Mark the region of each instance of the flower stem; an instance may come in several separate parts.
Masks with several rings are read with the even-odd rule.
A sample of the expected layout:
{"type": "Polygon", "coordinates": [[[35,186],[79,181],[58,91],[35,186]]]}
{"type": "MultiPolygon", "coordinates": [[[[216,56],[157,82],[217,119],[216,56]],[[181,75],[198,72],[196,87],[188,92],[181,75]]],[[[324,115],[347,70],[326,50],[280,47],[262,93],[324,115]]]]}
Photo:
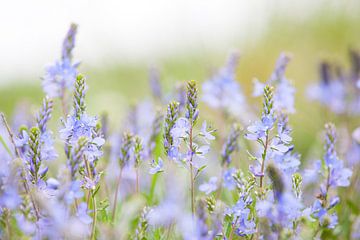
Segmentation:
{"type": "Polygon", "coordinates": [[[112,222],[114,222],[115,218],[116,211],[117,205],[118,193],[119,189],[122,176],[122,170],[121,168],[120,173],[117,180],[115,193],[113,206],[112,217],[112,222]]]}
{"type": "Polygon", "coordinates": [[[263,187],[263,183],[264,173],[265,163],[267,152],[267,150],[269,142],[269,130],[267,130],[266,135],[264,150],[263,155],[262,153],[262,157],[261,170],[262,176],[260,176],[260,189],[262,193],[263,187]]]}
{"type": "Polygon", "coordinates": [[[191,205],[192,215],[194,218],[195,212],[195,182],[193,168],[193,137],[192,135],[193,127],[191,123],[190,130],[189,139],[190,157],[190,172],[191,190],[191,205]]]}
{"type": "Polygon", "coordinates": [[[139,169],[140,168],[136,167],[136,193],[139,193],[139,169]]]}
{"type": "Polygon", "coordinates": [[[94,194],[93,189],[91,195],[92,196],[93,206],[93,216],[92,231],[90,240],[91,239],[95,239],[96,225],[97,215],[96,198],[94,194]]]}

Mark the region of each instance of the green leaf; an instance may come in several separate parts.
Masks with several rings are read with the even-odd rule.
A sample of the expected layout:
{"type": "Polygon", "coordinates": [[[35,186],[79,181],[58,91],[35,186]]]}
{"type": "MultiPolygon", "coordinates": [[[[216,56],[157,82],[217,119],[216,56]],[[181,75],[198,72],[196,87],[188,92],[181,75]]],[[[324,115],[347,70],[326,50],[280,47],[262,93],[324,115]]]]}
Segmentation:
{"type": "Polygon", "coordinates": [[[10,155],[12,155],[11,151],[4,140],[2,136],[0,134],[0,141],[4,147],[5,149],[9,154],[10,155]]]}
{"type": "Polygon", "coordinates": [[[195,175],[195,180],[199,174],[208,166],[206,165],[204,165],[200,167],[197,171],[195,175]]]}

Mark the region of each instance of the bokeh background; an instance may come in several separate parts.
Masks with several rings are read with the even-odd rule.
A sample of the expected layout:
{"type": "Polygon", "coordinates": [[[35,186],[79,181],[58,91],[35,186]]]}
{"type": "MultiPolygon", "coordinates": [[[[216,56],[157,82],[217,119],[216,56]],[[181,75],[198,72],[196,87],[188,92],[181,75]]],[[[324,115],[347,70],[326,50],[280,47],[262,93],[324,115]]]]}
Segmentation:
{"type": "MultiPolygon", "coordinates": [[[[93,0],[79,0],[49,1],[45,0],[23,1],[2,1],[0,12],[0,110],[10,117],[16,111],[24,111],[36,112],[44,95],[41,88],[41,76],[45,73],[44,67],[59,58],[63,38],[71,22],[77,23],[79,27],[74,55],[76,60],[81,61],[80,71],[87,76],[89,88],[87,102],[89,111],[94,114],[108,113],[112,128],[119,128],[130,106],[151,96],[148,80],[149,66],[156,66],[160,71],[162,84],[165,90],[169,90],[178,82],[194,79],[201,82],[207,79],[215,69],[223,65],[229,52],[235,49],[241,53],[241,58],[237,73],[237,78],[253,106],[259,106],[259,102],[251,97],[253,77],[266,81],[272,71],[278,56],[282,51],[291,53],[292,59],[286,74],[297,89],[296,96],[296,114],[291,117],[296,148],[305,158],[311,151],[313,143],[317,141],[319,130],[326,120],[339,121],[334,115],[324,113],[318,104],[310,102],[306,97],[306,89],[309,83],[318,81],[318,63],[324,59],[348,68],[349,64],[349,48],[360,49],[360,1],[331,1],[317,0],[289,1],[283,0],[273,1],[201,0],[197,1],[183,0],[124,1],[114,0],[97,1],[93,0]]],[[[202,114],[203,119],[209,118],[216,122],[217,112],[201,107],[207,115],[202,114]]],[[[60,126],[59,121],[54,117],[52,124],[60,126]]],[[[355,118],[352,122],[354,127],[358,125],[355,118]]]]}

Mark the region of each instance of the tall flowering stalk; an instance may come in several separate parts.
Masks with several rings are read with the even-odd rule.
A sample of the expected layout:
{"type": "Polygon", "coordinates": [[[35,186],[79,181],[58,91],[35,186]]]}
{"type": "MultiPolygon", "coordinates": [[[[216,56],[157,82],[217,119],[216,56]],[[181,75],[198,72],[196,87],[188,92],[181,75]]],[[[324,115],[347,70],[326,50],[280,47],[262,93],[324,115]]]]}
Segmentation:
{"type": "Polygon", "coordinates": [[[317,199],[314,203],[311,210],[312,217],[319,221],[319,226],[318,230],[313,234],[316,236],[321,227],[332,229],[336,226],[338,222],[338,218],[336,213],[330,213],[328,212],[340,202],[340,198],[338,196],[334,196],[330,198],[329,192],[331,188],[335,189],[339,187],[346,187],[350,185],[350,178],[353,172],[349,169],[344,167],[343,161],[339,159],[335,148],[336,144],[336,130],[335,126],[331,123],[327,123],[325,126],[326,135],[325,133],[325,152],[323,164],[322,174],[325,178],[325,182],[320,186],[320,193],[317,197],[317,199]]]}
{"type": "Polygon", "coordinates": [[[199,110],[197,109],[198,103],[197,95],[198,95],[196,84],[196,82],[192,80],[188,82],[187,89],[187,94],[186,113],[185,115],[187,119],[188,119],[190,124],[189,129],[189,150],[190,152],[188,153],[190,169],[191,194],[191,205],[192,213],[194,216],[195,212],[195,181],[194,176],[193,157],[194,153],[193,138],[193,128],[195,125],[199,114],[199,110]]]}
{"type": "Polygon", "coordinates": [[[100,180],[101,173],[97,173],[96,166],[98,160],[103,154],[102,147],[105,142],[102,136],[101,127],[96,117],[91,117],[86,114],[85,95],[87,89],[84,75],[79,74],[76,78],[73,99],[73,113],[67,117],[66,121],[63,122],[64,126],[60,131],[60,136],[65,142],[65,151],[67,158],[68,167],[70,171],[73,184],[77,185],[76,181],[76,172],[78,171],[82,177],[82,187],[88,190],[88,209],[90,199],[92,200],[93,214],[91,238],[95,238],[97,211],[96,194],[99,188],[98,184],[100,180]]]}
{"type": "Polygon", "coordinates": [[[112,214],[112,221],[116,220],[115,219],[117,205],[119,188],[122,176],[123,168],[128,165],[131,157],[131,154],[133,150],[134,141],[134,137],[132,134],[125,132],[122,137],[120,150],[120,154],[118,159],[119,163],[120,171],[116,184],[115,194],[114,199],[112,214]]]}
{"type": "MultiPolygon", "coordinates": [[[[273,88],[270,86],[265,86],[264,91],[263,110],[262,114],[261,121],[257,122],[250,126],[248,128],[249,133],[246,134],[246,138],[259,142],[262,147],[262,151],[260,160],[260,164],[250,166],[250,169],[253,174],[260,179],[259,182],[260,192],[264,191],[263,190],[263,180],[265,173],[264,174],[265,166],[265,162],[267,159],[268,150],[270,149],[270,133],[273,128],[275,123],[275,119],[273,107],[274,102],[273,101],[273,88]]],[[[254,159],[259,160],[255,156],[254,159]]]]}
{"type": "Polygon", "coordinates": [[[195,133],[195,128],[199,114],[198,105],[198,91],[196,86],[196,82],[192,80],[187,83],[187,96],[185,116],[177,119],[175,123],[173,122],[177,117],[177,108],[178,104],[169,104],[168,113],[165,120],[165,132],[164,137],[165,149],[170,160],[172,160],[179,164],[183,165],[190,170],[190,183],[191,209],[194,217],[195,212],[195,182],[196,178],[205,167],[202,161],[210,149],[210,145],[209,141],[216,139],[212,134],[213,130],[209,130],[205,120],[199,133],[195,133]],[[185,148],[184,153],[182,150],[185,148]],[[172,143],[171,145],[167,143],[172,143]]]}
{"type": "Polygon", "coordinates": [[[67,116],[67,109],[66,90],[73,90],[75,80],[78,73],[77,67],[80,66],[78,62],[73,63],[73,56],[72,52],[74,48],[75,44],[75,40],[77,31],[77,24],[71,24],[63,43],[62,49],[61,60],[56,61],[53,65],[51,65],[46,68],[46,72],[42,80],[42,84],[44,92],[51,98],[59,97],[61,100],[64,115],[67,116]]]}

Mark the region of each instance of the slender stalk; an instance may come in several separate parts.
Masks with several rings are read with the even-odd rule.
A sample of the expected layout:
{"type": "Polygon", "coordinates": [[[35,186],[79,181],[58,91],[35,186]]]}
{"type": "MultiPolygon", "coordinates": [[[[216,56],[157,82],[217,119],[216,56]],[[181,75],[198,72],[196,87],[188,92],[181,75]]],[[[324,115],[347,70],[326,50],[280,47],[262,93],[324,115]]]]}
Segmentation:
{"type": "MultiPolygon", "coordinates": [[[[88,208],[89,206],[89,201],[90,197],[92,199],[93,207],[93,216],[92,229],[90,239],[95,239],[96,225],[97,212],[96,199],[94,192],[94,190],[89,190],[88,201],[88,208]]],[[[89,164],[88,160],[85,157],[85,165],[88,176],[90,179],[94,179],[93,178],[89,164]]]]}
{"type": "Polygon", "coordinates": [[[121,180],[122,176],[122,168],[121,170],[116,183],[116,187],[114,199],[113,205],[112,216],[112,222],[114,222],[115,218],[116,211],[118,198],[118,194],[121,180]]]}
{"type": "Polygon", "coordinates": [[[136,193],[139,193],[139,167],[136,167],[136,193]]]}
{"type": "Polygon", "coordinates": [[[194,218],[195,212],[195,185],[194,180],[193,163],[193,138],[192,133],[193,127],[191,123],[190,130],[189,142],[190,154],[190,172],[191,190],[191,205],[192,215],[194,218]]]}
{"type": "MultiPolygon", "coordinates": [[[[261,172],[263,175],[265,166],[265,161],[267,153],[267,150],[269,142],[269,130],[267,130],[266,135],[264,150],[263,154],[262,155],[261,172]]],[[[262,176],[264,175],[260,176],[260,187],[262,193],[263,185],[263,180],[264,176],[262,176]]]]}
{"type": "Polygon", "coordinates": [[[96,199],[95,195],[94,194],[93,189],[91,194],[92,198],[94,211],[93,216],[92,231],[90,240],[91,239],[95,239],[96,226],[97,214],[96,199]]]}

